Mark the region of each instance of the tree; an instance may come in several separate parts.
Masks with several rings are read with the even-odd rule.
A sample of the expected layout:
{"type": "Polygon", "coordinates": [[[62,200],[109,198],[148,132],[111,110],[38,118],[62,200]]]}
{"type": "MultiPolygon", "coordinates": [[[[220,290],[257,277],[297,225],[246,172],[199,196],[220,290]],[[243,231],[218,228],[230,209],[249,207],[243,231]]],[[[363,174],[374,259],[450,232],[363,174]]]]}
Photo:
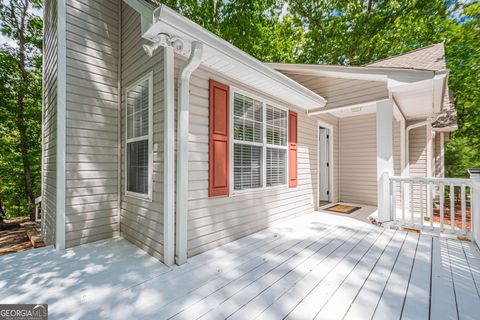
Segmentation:
{"type": "Polygon", "coordinates": [[[447,65],[451,72],[449,78],[449,82],[451,89],[454,93],[458,117],[459,129],[453,133],[451,139],[446,145],[446,167],[448,176],[468,177],[467,168],[480,167],[480,50],[480,2],[459,5],[454,23],[448,31],[447,50],[447,65]]]}
{"type": "Polygon", "coordinates": [[[2,132],[2,151],[0,163],[0,171],[5,182],[1,185],[2,197],[6,192],[9,197],[16,196],[2,201],[4,203],[10,203],[15,200],[27,201],[30,218],[35,220],[35,194],[39,192],[41,141],[41,73],[42,20],[31,12],[32,8],[40,8],[41,0],[13,0],[6,3],[2,2],[0,6],[0,32],[14,41],[15,45],[3,45],[0,49],[0,60],[2,92],[0,103],[2,114],[0,131],[2,132]],[[16,183],[20,172],[22,184],[16,183]],[[23,184],[22,188],[17,187],[23,184]]]}

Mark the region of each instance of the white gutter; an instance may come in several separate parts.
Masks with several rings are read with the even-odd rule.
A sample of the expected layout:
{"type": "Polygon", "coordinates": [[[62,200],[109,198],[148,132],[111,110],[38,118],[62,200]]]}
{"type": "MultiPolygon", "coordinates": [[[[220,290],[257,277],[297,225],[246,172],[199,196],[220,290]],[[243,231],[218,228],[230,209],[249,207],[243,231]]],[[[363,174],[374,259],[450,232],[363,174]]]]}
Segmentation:
{"type": "Polygon", "coordinates": [[[187,225],[188,203],[188,159],[189,111],[189,100],[190,78],[193,71],[197,69],[201,62],[203,51],[203,45],[199,42],[193,42],[189,59],[182,68],[178,80],[178,109],[177,130],[178,134],[177,143],[177,150],[178,154],[177,171],[176,220],[176,262],[179,266],[187,261],[187,225]]]}

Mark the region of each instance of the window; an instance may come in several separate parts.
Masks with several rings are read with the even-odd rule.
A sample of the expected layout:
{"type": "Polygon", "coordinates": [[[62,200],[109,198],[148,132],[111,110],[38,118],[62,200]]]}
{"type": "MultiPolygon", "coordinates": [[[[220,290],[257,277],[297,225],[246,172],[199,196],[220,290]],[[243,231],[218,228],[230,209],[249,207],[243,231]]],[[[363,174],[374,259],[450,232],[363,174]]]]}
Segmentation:
{"type": "Polygon", "coordinates": [[[126,91],[126,189],[127,193],[149,198],[151,197],[152,158],[152,98],[153,76],[150,72],[150,74],[131,86],[126,91]]]}
{"type": "Polygon", "coordinates": [[[278,108],[251,97],[235,92],[233,96],[233,181],[233,187],[234,191],[282,185],[287,184],[287,120],[288,114],[286,110],[278,108]]]}

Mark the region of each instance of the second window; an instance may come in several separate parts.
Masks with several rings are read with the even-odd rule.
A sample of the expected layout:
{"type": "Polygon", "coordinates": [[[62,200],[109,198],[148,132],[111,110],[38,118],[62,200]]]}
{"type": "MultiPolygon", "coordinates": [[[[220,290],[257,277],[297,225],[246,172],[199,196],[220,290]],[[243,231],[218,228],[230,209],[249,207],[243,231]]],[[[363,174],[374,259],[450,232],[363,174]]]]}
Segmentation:
{"type": "Polygon", "coordinates": [[[287,110],[273,106],[260,100],[239,93],[234,91],[233,100],[233,151],[232,156],[233,166],[233,187],[234,191],[282,185],[287,184],[287,142],[288,114],[287,110]]]}

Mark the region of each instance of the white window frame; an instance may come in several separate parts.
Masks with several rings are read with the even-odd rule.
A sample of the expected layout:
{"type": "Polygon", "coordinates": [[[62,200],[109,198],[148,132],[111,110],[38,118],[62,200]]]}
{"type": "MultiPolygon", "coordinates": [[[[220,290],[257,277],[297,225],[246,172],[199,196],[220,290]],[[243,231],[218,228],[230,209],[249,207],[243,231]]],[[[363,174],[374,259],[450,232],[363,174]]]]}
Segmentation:
{"type": "Polygon", "coordinates": [[[288,150],[289,138],[289,108],[281,106],[279,104],[267,99],[258,96],[250,92],[239,89],[233,86],[230,86],[230,102],[229,131],[230,141],[229,145],[230,149],[229,156],[230,157],[229,162],[230,169],[229,176],[230,195],[236,195],[261,191],[264,190],[271,190],[288,188],[289,170],[289,154],[288,150]],[[234,139],[234,99],[235,93],[254,99],[262,103],[262,118],[263,122],[262,143],[252,142],[234,139]],[[253,188],[238,190],[234,190],[234,143],[238,143],[242,144],[262,147],[262,157],[261,174],[262,186],[258,188],[253,188]],[[287,142],[286,146],[267,144],[266,133],[267,133],[266,116],[266,111],[267,105],[283,110],[287,112],[287,142]],[[282,149],[286,149],[286,178],[284,184],[272,186],[266,186],[266,179],[267,174],[266,165],[266,153],[267,147],[282,149]]]}
{"type": "Polygon", "coordinates": [[[153,177],[153,70],[140,78],[126,88],[124,93],[125,127],[125,133],[124,154],[125,164],[124,185],[125,195],[135,198],[138,198],[143,200],[152,201],[153,177]],[[149,116],[148,123],[148,132],[147,136],[148,142],[148,190],[147,194],[138,193],[132,191],[128,191],[128,158],[127,154],[128,150],[128,143],[145,140],[145,136],[128,139],[128,122],[127,107],[128,92],[132,90],[132,89],[146,80],[148,81],[148,112],[149,116]]]}

